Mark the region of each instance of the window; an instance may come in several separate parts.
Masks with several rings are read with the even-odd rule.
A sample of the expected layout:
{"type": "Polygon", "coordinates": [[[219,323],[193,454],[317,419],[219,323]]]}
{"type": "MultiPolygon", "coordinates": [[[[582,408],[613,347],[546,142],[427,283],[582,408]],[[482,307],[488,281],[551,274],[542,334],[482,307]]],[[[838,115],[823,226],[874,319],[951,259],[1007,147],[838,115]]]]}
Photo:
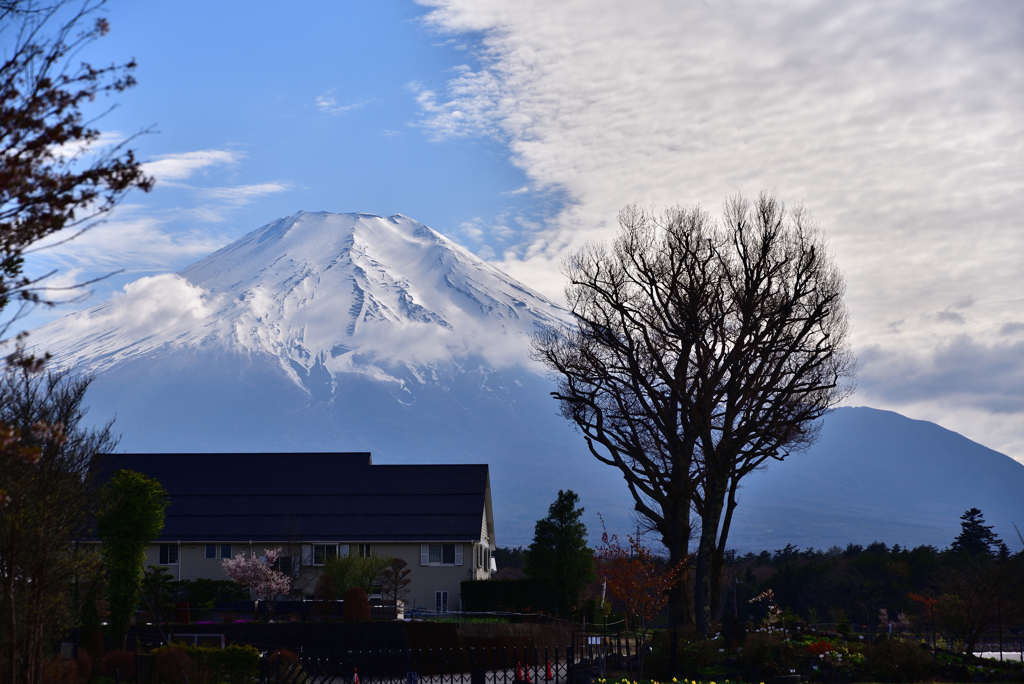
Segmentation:
{"type": "Polygon", "coordinates": [[[275,569],[286,575],[292,575],[294,569],[298,564],[298,559],[290,556],[282,556],[277,558],[274,565],[275,569]]]}
{"type": "Polygon", "coordinates": [[[435,591],[435,612],[440,613],[448,612],[448,591],[435,591]]]}
{"type": "Polygon", "coordinates": [[[455,544],[430,544],[429,553],[429,560],[430,564],[455,565],[455,544]]]}
{"type": "Polygon", "coordinates": [[[421,544],[421,565],[463,565],[463,545],[461,544],[421,544]]]}
{"type": "Polygon", "coordinates": [[[159,561],[160,565],[174,565],[178,564],[178,546],[175,544],[161,544],[160,546],[159,561]]]}
{"type": "Polygon", "coordinates": [[[221,553],[220,557],[223,559],[229,559],[232,557],[231,552],[231,544],[221,544],[221,553]]]}
{"type": "Polygon", "coordinates": [[[217,559],[217,544],[206,544],[205,559],[217,559]]]}
{"type": "Polygon", "coordinates": [[[338,554],[338,544],[313,544],[313,565],[323,566],[326,560],[336,557],[338,554]]]}
{"type": "Polygon", "coordinates": [[[359,557],[364,558],[370,557],[371,553],[371,549],[369,544],[358,544],[358,553],[359,557]]]}

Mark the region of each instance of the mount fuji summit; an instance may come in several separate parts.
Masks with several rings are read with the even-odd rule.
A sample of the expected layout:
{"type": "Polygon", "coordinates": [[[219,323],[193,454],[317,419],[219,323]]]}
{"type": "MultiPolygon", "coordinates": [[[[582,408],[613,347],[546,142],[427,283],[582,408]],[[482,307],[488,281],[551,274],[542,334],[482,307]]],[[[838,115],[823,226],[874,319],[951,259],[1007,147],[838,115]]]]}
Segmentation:
{"type": "MultiPolygon", "coordinates": [[[[579,493],[592,541],[600,536],[598,513],[619,537],[636,529],[629,515],[633,503],[618,471],[596,461],[548,394],[555,386],[528,357],[529,335],[540,326],[567,323],[568,312],[424,225],[405,217],[301,212],[258,229],[178,273],[143,278],[125,286],[123,293],[102,305],[61,318],[30,333],[35,350],[52,352],[55,364],[94,376],[86,399],[92,420],[100,424],[116,416],[115,431],[122,434],[121,448],[131,452],[370,451],[375,463],[488,463],[498,544],[529,544],[536,519],[543,517],[560,488],[579,493]]],[[[969,507],[979,507],[1006,541],[1013,542],[1013,523],[1024,524],[1024,465],[933,424],[865,407],[837,409],[825,419],[818,444],[745,479],[729,545],[740,550],[872,542],[948,545],[959,530],[959,515],[969,507]]]]}
{"type": "Polygon", "coordinates": [[[55,364],[94,376],[87,398],[92,419],[100,422],[116,415],[115,431],[122,434],[121,448],[131,452],[370,451],[375,463],[489,463],[496,519],[506,539],[529,541],[534,523],[561,488],[580,488],[581,482],[601,482],[584,502],[596,525],[596,512],[628,529],[628,495],[615,472],[596,463],[548,394],[554,387],[527,358],[528,337],[537,327],[568,320],[566,311],[423,224],[406,217],[301,212],[263,226],[178,273],[139,279],[111,301],[42,326],[29,337],[35,349],[51,351],[55,364]]]}

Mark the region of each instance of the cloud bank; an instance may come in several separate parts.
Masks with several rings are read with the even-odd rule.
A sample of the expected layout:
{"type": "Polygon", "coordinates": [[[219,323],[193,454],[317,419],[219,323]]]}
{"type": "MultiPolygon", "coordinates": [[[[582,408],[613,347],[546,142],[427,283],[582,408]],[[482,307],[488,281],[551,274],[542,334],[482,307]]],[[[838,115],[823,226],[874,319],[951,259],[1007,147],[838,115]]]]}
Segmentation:
{"type": "Polygon", "coordinates": [[[772,189],[790,203],[803,203],[820,222],[847,277],[855,343],[864,370],[855,400],[933,420],[1024,460],[1024,392],[1015,340],[994,341],[1000,330],[1013,331],[1022,319],[1024,208],[1024,5],[1010,0],[977,3],[959,0],[923,4],[911,1],[706,3],[649,0],[632,3],[475,0],[420,0],[431,9],[425,22],[439,32],[475,42],[475,62],[460,69],[444,84],[414,85],[424,128],[434,140],[491,135],[507,142],[513,162],[525,171],[534,189],[563,193],[566,208],[497,257],[502,268],[552,297],[559,297],[558,259],[587,241],[612,237],[616,213],[625,203],[706,205],[714,212],[727,194],[772,189]]]}

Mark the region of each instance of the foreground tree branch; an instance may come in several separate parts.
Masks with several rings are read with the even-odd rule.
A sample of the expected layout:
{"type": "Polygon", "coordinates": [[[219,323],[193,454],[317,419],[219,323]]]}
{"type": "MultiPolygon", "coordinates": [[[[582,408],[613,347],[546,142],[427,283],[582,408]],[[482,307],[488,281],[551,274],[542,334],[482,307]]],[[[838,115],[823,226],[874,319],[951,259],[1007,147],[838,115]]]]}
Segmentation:
{"type": "MultiPolygon", "coordinates": [[[[106,216],[132,187],[149,191],[154,179],[145,176],[132,151],[125,147],[129,141],[100,148],[101,132],[82,110],[99,96],[123,91],[134,85],[134,61],[100,67],[74,62],[81,48],[109,32],[109,22],[100,16],[83,29],[103,2],[86,1],[66,22],[54,27],[66,4],[62,1],[39,7],[29,2],[13,2],[0,9],[0,32],[13,44],[0,66],[0,309],[13,302],[20,302],[19,314],[34,303],[51,303],[42,294],[41,278],[24,274],[24,257],[31,244],[64,230],[70,240],[106,216]]],[[[0,325],[1,338],[18,314],[0,325]]]]}

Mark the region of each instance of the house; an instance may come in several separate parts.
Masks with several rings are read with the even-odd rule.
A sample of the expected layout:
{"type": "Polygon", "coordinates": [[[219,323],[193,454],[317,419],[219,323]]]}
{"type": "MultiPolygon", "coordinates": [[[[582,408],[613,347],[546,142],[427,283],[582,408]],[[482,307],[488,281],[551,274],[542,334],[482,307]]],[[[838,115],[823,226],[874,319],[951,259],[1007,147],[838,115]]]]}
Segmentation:
{"type": "Polygon", "coordinates": [[[220,561],[238,554],[263,556],[265,549],[282,548],[282,569],[294,574],[293,592],[312,599],[320,567],[333,555],[372,554],[405,559],[410,570],[406,608],[443,612],[460,608],[460,587],[462,580],[490,578],[495,542],[488,465],[374,465],[369,452],[350,453],[113,454],[104,456],[96,468],[102,479],[121,469],[136,471],[158,480],[170,495],[164,529],[147,550],[146,565],[166,565],[177,579],[225,579],[220,561]]]}

